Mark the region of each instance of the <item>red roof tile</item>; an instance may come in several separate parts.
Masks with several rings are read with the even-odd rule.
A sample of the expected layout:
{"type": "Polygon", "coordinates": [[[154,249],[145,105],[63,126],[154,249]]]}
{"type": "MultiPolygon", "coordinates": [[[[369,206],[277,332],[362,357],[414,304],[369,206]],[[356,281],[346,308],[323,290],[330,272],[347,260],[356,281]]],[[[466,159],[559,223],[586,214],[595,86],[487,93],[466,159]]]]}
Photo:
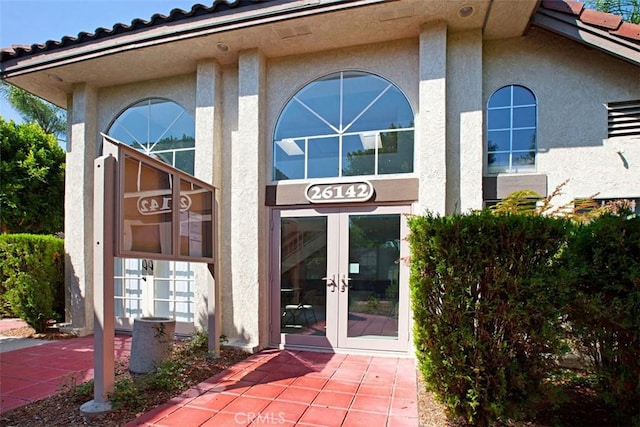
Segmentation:
{"type": "Polygon", "coordinates": [[[629,23],[624,21],[619,28],[615,31],[611,31],[611,34],[629,39],[640,41],[640,25],[629,23]]]}
{"type": "Polygon", "coordinates": [[[580,15],[580,20],[584,23],[600,27],[611,30],[616,30],[620,26],[623,21],[621,16],[589,9],[585,9],[580,15]]]}
{"type": "Polygon", "coordinates": [[[558,12],[574,16],[583,24],[595,27],[607,31],[610,35],[626,39],[635,42],[640,42],[640,25],[623,21],[622,16],[585,8],[583,2],[571,0],[543,0],[541,4],[541,8],[558,12]]]}

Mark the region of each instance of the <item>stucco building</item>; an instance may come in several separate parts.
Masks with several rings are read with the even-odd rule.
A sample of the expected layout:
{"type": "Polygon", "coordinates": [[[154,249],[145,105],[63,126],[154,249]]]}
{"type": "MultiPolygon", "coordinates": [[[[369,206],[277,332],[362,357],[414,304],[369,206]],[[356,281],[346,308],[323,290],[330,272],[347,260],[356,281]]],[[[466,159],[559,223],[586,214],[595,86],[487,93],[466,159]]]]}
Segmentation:
{"type": "Polygon", "coordinates": [[[515,190],[532,189],[545,196],[568,179],[558,204],[594,195],[601,200],[624,198],[640,201],[640,27],[608,14],[587,10],[576,1],[500,0],[361,0],[269,1],[218,1],[133,22],[40,44],[2,49],[2,78],[68,110],[65,235],[67,287],[67,323],[81,334],[93,329],[93,160],[102,153],[102,132],[217,186],[217,254],[214,278],[203,264],[157,261],[151,270],[144,260],[118,259],[115,266],[115,311],[117,328],[131,329],[132,319],[141,315],[174,316],[182,333],[207,324],[207,305],[215,304],[221,331],[233,344],[254,350],[271,346],[293,346],[339,351],[410,352],[411,340],[405,214],[449,214],[481,208],[515,190]],[[220,292],[212,303],[206,296],[215,279],[220,292]]]}

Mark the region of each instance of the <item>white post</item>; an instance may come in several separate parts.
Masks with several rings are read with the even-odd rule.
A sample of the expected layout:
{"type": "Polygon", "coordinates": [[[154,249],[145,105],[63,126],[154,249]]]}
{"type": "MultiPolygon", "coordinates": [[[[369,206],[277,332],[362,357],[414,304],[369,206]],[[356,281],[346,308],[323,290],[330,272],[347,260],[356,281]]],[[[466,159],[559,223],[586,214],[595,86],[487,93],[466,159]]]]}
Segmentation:
{"type": "Polygon", "coordinates": [[[110,411],[112,407],[107,397],[114,391],[115,379],[114,354],[114,240],[115,236],[114,227],[116,166],[117,162],[114,156],[109,155],[97,158],[94,163],[94,267],[93,271],[94,321],[94,399],[84,404],[79,408],[83,414],[98,414],[110,411]]]}

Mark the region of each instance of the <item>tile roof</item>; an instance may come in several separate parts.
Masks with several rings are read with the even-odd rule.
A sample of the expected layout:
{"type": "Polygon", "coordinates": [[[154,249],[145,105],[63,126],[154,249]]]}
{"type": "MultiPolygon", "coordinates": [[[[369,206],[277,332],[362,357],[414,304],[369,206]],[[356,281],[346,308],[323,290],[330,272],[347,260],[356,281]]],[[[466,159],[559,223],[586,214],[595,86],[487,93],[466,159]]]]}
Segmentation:
{"type": "Polygon", "coordinates": [[[202,4],[196,4],[188,11],[176,8],[170,11],[169,15],[155,14],[148,20],[140,19],[133,19],[129,25],[122,23],[116,23],[111,29],[103,28],[97,28],[93,33],[81,32],[75,37],[71,36],[65,36],[59,41],[49,40],[43,43],[28,45],[14,45],[0,49],[0,61],[37,54],[43,52],[82,44],[129,32],[195,17],[211,14],[236,8],[250,7],[255,4],[267,2],[273,0],[213,0],[211,6],[206,6],[202,4]]]}
{"type": "MultiPolygon", "coordinates": [[[[213,0],[211,6],[196,4],[188,11],[180,9],[172,9],[169,15],[155,14],[148,20],[134,19],[129,25],[122,23],[116,23],[111,29],[103,28],[97,28],[93,33],[81,32],[76,37],[70,36],[65,36],[59,41],[49,40],[43,43],[28,45],[15,45],[0,49],[0,62],[6,60],[29,56],[71,46],[75,46],[138,30],[175,22],[190,18],[208,15],[236,8],[250,8],[259,3],[263,3],[275,0],[213,0]]],[[[626,44],[630,43],[640,45],[640,25],[624,22],[620,16],[585,8],[585,3],[572,0],[543,0],[537,14],[547,11],[575,19],[585,26],[604,31],[614,40],[619,40],[626,44]]]]}
{"type": "Polygon", "coordinates": [[[543,0],[540,7],[543,9],[560,12],[574,17],[582,23],[606,31],[610,35],[640,44],[640,25],[623,21],[621,16],[585,8],[585,3],[572,0],[543,0]]]}

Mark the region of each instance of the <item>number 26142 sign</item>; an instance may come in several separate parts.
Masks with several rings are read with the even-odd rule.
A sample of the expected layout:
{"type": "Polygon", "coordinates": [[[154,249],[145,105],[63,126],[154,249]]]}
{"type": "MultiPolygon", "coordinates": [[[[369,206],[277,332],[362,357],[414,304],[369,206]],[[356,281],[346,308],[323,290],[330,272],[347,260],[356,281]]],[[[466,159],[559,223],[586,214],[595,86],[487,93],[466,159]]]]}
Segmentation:
{"type": "Polygon", "coordinates": [[[372,198],[374,191],[372,184],[367,181],[361,181],[359,182],[320,184],[312,184],[307,187],[305,191],[305,196],[308,201],[312,203],[339,203],[362,202],[366,201],[372,198]]]}

